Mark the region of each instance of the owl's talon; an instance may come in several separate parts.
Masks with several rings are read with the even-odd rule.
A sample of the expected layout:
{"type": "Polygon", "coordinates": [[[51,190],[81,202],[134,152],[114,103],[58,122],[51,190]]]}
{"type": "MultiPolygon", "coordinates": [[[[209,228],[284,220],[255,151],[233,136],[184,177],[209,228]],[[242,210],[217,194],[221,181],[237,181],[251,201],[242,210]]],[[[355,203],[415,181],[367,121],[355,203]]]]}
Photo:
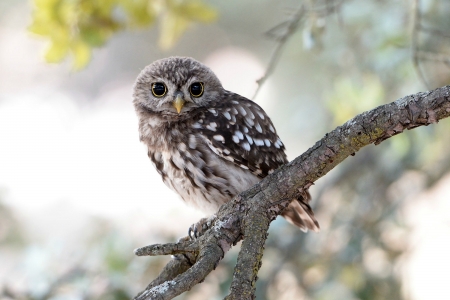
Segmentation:
{"type": "Polygon", "coordinates": [[[189,236],[192,240],[194,240],[200,237],[208,230],[209,230],[212,225],[214,220],[215,220],[215,216],[212,216],[207,218],[203,218],[198,222],[191,225],[188,232],[189,236]]]}
{"type": "Polygon", "coordinates": [[[199,237],[198,232],[198,230],[196,226],[194,229],[194,237],[197,238],[199,237]]]}
{"type": "Polygon", "coordinates": [[[188,232],[188,236],[193,240],[195,238],[192,237],[193,229],[192,227],[194,226],[192,224],[189,228],[188,232]]]}

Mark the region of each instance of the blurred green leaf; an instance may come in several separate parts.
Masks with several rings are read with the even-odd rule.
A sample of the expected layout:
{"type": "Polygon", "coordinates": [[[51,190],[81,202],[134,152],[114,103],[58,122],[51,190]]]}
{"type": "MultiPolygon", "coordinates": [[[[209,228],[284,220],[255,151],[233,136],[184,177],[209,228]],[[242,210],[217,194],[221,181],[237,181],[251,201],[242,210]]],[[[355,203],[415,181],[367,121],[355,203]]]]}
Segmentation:
{"type": "Polygon", "coordinates": [[[352,118],[358,114],[375,107],[381,104],[384,99],[384,89],[381,82],[377,76],[368,74],[357,80],[353,80],[349,78],[341,78],[336,80],[332,93],[326,96],[328,107],[334,115],[336,125],[340,125],[352,118]]]}
{"type": "Polygon", "coordinates": [[[409,45],[409,37],[405,32],[401,32],[403,33],[391,35],[382,40],[382,41],[379,46],[379,50],[382,50],[389,47],[408,47],[409,45]]]}
{"type": "Polygon", "coordinates": [[[392,151],[393,157],[395,153],[397,157],[394,159],[398,159],[403,157],[407,155],[410,150],[411,144],[411,142],[407,135],[400,134],[394,138],[390,141],[390,146],[392,147],[392,151]]]}

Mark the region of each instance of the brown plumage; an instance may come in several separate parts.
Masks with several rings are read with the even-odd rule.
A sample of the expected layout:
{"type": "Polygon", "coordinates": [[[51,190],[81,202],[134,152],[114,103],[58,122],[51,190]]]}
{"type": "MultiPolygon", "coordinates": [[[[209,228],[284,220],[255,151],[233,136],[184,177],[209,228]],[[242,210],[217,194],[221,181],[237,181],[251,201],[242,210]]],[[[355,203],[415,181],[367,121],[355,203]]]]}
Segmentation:
{"type": "MultiPolygon", "coordinates": [[[[260,106],[250,100],[224,89],[215,75],[209,68],[193,59],[185,57],[171,57],[153,62],[143,70],[137,79],[134,88],[134,104],[139,120],[140,139],[148,146],[148,154],[166,185],[178,193],[185,202],[209,214],[216,212],[221,205],[229,201],[235,196],[253,185],[282,165],[287,163],[284,144],[280,140],[270,119],[260,106]]],[[[282,215],[289,221],[303,230],[319,231],[319,226],[308,203],[310,199],[308,194],[307,198],[300,197],[292,202],[282,215]]]]}

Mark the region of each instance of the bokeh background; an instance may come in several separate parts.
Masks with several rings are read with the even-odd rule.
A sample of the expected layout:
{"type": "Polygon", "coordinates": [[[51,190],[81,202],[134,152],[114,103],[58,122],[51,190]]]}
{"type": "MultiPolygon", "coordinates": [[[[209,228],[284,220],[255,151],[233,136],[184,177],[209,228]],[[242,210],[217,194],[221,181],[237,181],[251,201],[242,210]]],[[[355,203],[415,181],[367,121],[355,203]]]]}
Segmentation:
{"type": "MultiPolygon", "coordinates": [[[[141,70],[153,60],[173,55],[191,56],[209,65],[222,81],[225,88],[251,98],[272,61],[275,67],[254,99],[271,117],[292,159],[304,152],[326,133],[357,114],[406,95],[448,84],[450,80],[450,3],[444,0],[376,1],[318,1],[270,0],[256,1],[138,0],[75,0],[1,0],[0,5],[0,299],[129,299],[145,287],[159,272],[170,257],[135,257],[132,249],[149,244],[171,242],[186,234],[189,226],[203,216],[185,205],[162,183],[138,139],[137,122],[131,102],[133,82],[141,70]],[[282,51],[273,58],[274,51],[282,44],[282,51]]],[[[310,189],[316,214],[321,226],[320,233],[302,233],[281,218],[272,223],[257,286],[257,299],[448,299],[448,280],[450,276],[450,119],[439,124],[406,132],[379,145],[366,147],[321,179],[310,189]]],[[[239,245],[228,253],[215,271],[201,284],[176,299],[220,299],[227,294],[239,245]]]]}

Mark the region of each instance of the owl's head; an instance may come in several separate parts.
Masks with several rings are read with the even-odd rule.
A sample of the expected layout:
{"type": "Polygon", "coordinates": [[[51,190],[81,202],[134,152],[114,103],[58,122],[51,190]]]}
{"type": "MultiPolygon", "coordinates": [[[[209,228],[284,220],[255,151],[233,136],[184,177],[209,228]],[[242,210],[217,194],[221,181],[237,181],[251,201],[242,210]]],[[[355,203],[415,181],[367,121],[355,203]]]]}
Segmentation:
{"type": "Polygon", "coordinates": [[[215,75],[208,67],[193,59],[188,57],[171,57],[158,60],[149,65],[141,72],[136,81],[134,88],[134,105],[139,108],[156,113],[168,120],[177,119],[200,107],[210,107],[213,102],[218,100],[223,93],[223,89],[221,83],[215,75]]]}

